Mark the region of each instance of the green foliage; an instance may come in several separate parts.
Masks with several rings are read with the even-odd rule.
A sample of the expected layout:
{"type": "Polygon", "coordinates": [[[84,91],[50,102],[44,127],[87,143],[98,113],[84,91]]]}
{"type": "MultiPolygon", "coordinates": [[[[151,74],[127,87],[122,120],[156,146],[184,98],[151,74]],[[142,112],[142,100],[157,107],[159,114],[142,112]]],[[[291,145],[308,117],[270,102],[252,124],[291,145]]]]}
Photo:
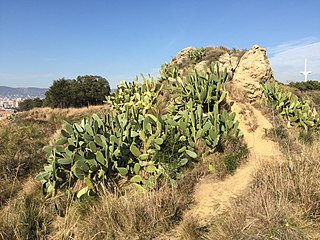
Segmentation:
{"type": "MultiPolygon", "coordinates": [[[[44,167],[44,171],[35,178],[43,183],[43,188],[45,192],[55,194],[55,189],[68,189],[74,185],[77,181],[82,181],[85,187],[77,192],[77,198],[93,196],[96,191],[99,184],[106,184],[124,178],[136,184],[141,184],[152,188],[155,180],[161,176],[163,172],[160,162],[152,158],[161,148],[166,139],[167,134],[174,134],[168,125],[165,130],[163,124],[160,119],[150,114],[132,116],[127,112],[114,116],[109,114],[102,118],[95,114],[90,118],[82,120],[81,124],[76,123],[72,125],[66,122],[64,128],[60,131],[63,137],[57,140],[55,146],[49,146],[44,149],[48,155],[48,160],[49,164],[44,167]]],[[[188,149],[181,151],[179,157],[182,161],[181,166],[185,165],[191,157],[197,157],[189,154],[188,149]]],[[[179,140],[180,135],[174,137],[179,140]]]]}
{"type": "Polygon", "coordinates": [[[222,162],[224,163],[226,169],[226,173],[233,174],[238,167],[239,167],[242,160],[247,157],[248,153],[248,149],[246,145],[236,137],[232,136],[228,136],[226,137],[224,136],[222,140],[222,146],[220,147],[224,148],[224,153],[222,158],[222,162]]]}
{"type": "Polygon", "coordinates": [[[297,88],[302,91],[316,90],[320,90],[320,83],[319,81],[315,81],[309,80],[311,81],[301,82],[290,82],[289,86],[297,88]]]}
{"type": "Polygon", "coordinates": [[[196,63],[198,62],[202,59],[205,54],[205,48],[193,48],[188,52],[189,58],[194,62],[192,63],[196,63]]]}
{"type": "Polygon", "coordinates": [[[206,72],[198,71],[193,68],[190,69],[188,76],[182,79],[179,75],[174,78],[168,78],[172,85],[169,90],[171,92],[175,102],[174,107],[176,111],[184,107],[187,102],[191,99],[193,100],[195,104],[200,104],[205,112],[209,112],[212,111],[214,104],[218,104],[222,103],[226,96],[225,83],[227,80],[227,71],[225,70],[221,72],[218,65],[213,63],[208,67],[206,72]]]}
{"type": "Polygon", "coordinates": [[[180,76],[177,66],[170,64],[166,64],[168,63],[161,65],[160,76],[160,82],[167,80],[170,80],[175,79],[180,76]]]}
{"type": "Polygon", "coordinates": [[[174,116],[185,135],[190,146],[195,147],[198,141],[202,139],[211,149],[213,152],[219,143],[221,135],[229,135],[237,137],[241,137],[241,133],[238,128],[238,121],[235,120],[235,113],[229,114],[226,109],[221,109],[227,93],[225,89],[225,83],[227,80],[227,74],[226,70],[223,72],[219,71],[218,64],[211,64],[206,72],[198,71],[190,68],[189,75],[183,79],[179,77],[169,79],[172,85],[169,89],[174,99],[174,104],[167,110],[174,116]]]}
{"type": "Polygon", "coordinates": [[[106,96],[110,95],[110,87],[108,82],[106,79],[99,76],[78,76],[77,79],[69,80],[63,78],[58,80],[55,80],[52,85],[46,93],[46,96],[44,101],[44,105],[54,108],[58,107],[62,108],[75,107],[81,107],[91,105],[95,105],[102,104],[105,97],[106,96]]]}
{"type": "Polygon", "coordinates": [[[318,129],[320,126],[320,120],[319,116],[316,112],[311,106],[307,99],[303,99],[301,100],[295,95],[290,92],[286,92],[282,90],[280,85],[277,83],[268,83],[268,82],[263,85],[263,92],[267,100],[279,113],[287,122],[288,120],[288,126],[301,127],[307,131],[310,129],[314,128],[318,129]]]}
{"type": "Polygon", "coordinates": [[[113,95],[106,97],[107,103],[110,105],[111,109],[121,113],[125,112],[127,108],[131,111],[138,113],[147,114],[145,113],[150,112],[151,109],[156,110],[156,104],[160,93],[162,89],[162,85],[157,84],[157,82],[152,78],[146,79],[142,74],[143,83],[138,82],[137,78],[132,82],[121,82],[117,89],[115,91],[113,95]]]}
{"type": "Polygon", "coordinates": [[[43,106],[43,104],[44,100],[39,98],[36,98],[32,99],[26,99],[20,102],[19,105],[19,109],[22,111],[26,111],[30,110],[34,108],[38,108],[43,106]]]}
{"type": "Polygon", "coordinates": [[[108,186],[112,188],[112,184],[118,184],[121,179],[131,182],[140,190],[157,187],[158,179],[166,179],[173,184],[181,175],[181,169],[190,162],[198,157],[197,146],[201,141],[206,143],[210,151],[214,151],[219,143],[221,136],[241,137],[241,133],[238,128],[238,123],[235,119],[235,113],[229,114],[222,106],[226,93],[224,85],[227,78],[226,70],[222,74],[216,65],[211,65],[209,70],[205,73],[192,70],[186,79],[181,79],[175,68],[170,69],[161,76],[173,84],[168,88],[175,100],[166,113],[161,113],[157,108],[157,104],[161,96],[162,84],[158,84],[153,78],[143,78],[143,83],[139,83],[136,79],[133,83],[121,83],[113,96],[107,97],[107,101],[110,106],[110,112],[102,117],[95,114],[91,117],[82,120],[80,124],[76,123],[72,125],[66,122],[61,132],[62,137],[56,141],[54,146],[44,148],[48,155],[48,163],[36,178],[42,183],[44,192],[54,195],[57,189],[63,189],[80,199],[90,198],[96,194],[100,186],[108,186]],[[79,186],[79,181],[82,190],[73,186],[79,186]]]}

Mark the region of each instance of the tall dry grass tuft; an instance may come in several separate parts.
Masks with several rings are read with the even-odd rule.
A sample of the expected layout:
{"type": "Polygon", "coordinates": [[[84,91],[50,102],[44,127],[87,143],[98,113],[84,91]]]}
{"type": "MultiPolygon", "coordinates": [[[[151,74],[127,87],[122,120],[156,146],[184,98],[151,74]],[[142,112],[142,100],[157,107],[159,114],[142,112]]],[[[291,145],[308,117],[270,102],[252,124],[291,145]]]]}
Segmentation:
{"type": "Polygon", "coordinates": [[[310,145],[301,145],[302,153],[298,155],[288,153],[286,161],[278,161],[265,163],[261,168],[254,176],[254,180],[251,187],[246,196],[234,202],[227,215],[217,217],[213,222],[210,231],[207,235],[208,239],[279,239],[284,240],[307,239],[320,239],[320,153],[317,141],[310,145]]]}
{"type": "Polygon", "coordinates": [[[108,106],[106,105],[98,105],[96,106],[92,106],[80,108],[51,108],[47,107],[41,108],[35,108],[29,111],[23,112],[18,114],[17,117],[19,118],[26,119],[30,119],[38,121],[43,121],[50,122],[57,125],[61,127],[61,124],[62,120],[73,121],[71,122],[80,121],[83,117],[91,115],[95,113],[104,113],[108,110],[108,106]]]}
{"type": "Polygon", "coordinates": [[[186,201],[177,190],[165,187],[157,191],[143,193],[135,191],[131,191],[121,196],[105,192],[98,201],[90,202],[86,204],[75,204],[70,208],[66,217],[55,223],[55,229],[49,237],[49,239],[113,239],[152,239],[171,228],[173,224],[180,220],[182,214],[182,210],[186,207],[186,201]]]}
{"type": "Polygon", "coordinates": [[[194,216],[188,215],[189,216],[184,216],[183,220],[178,227],[176,235],[180,238],[177,239],[184,240],[203,240],[205,239],[204,232],[207,229],[200,226],[198,220],[194,216]]]}
{"type": "Polygon", "coordinates": [[[46,203],[42,197],[36,194],[22,194],[17,197],[11,200],[5,207],[1,209],[0,218],[0,239],[2,240],[15,239],[19,240],[38,239],[45,239],[45,237],[50,230],[50,223],[52,220],[52,213],[50,209],[48,209],[46,203]]]}
{"type": "Polygon", "coordinates": [[[46,239],[139,239],[153,239],[169,230],[182,219],[183,212],[190,204],[193,200],[192,195],[193,190],[196,183],[200,177],[207,173],[207,166],[200,163],[195,165],[193,169],[186,172],[184,177],[179,181],[176,188],[169,187],[169,185],[164,184],[160,189],[152,191],[140,192],[133,189],[129,189],[124,193],[120,193],[116,194],[105,191],[98,199],[88,202],[74,202],[69,205],[65,206],[66,212],[65,217],[56,217],[55,220],[51,225],[51,232],[46,239]]]}

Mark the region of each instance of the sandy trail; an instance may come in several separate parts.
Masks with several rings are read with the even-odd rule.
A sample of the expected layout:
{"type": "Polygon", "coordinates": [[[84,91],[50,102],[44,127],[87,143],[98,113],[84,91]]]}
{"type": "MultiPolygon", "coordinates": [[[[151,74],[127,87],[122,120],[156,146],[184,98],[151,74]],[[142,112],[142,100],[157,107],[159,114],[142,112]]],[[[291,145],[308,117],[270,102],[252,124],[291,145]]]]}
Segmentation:
{"type": "Polygon", "coordinates": [[[252,108],[246,112],[246,116],[240,114],[243,107],[235,103],[232,110],[236,112],[240,123],[239,126],[244,135],[244,139],[248,146],[249,150],[249,154],[248,161],[238,169],[234,174],[227,177],[222,181],[215,181],[209,177],[204,178],[197,184],[194,195],[195,203],[187,214],[190,214],[198,219],[204,224],[214,216],[222,213],[226,210],[230,203],[231,199],[241,195],[243,192],[249,185],[252,179],[252,175],[257,169],[262,161],[268,161],[279,158],[281,155],[278,145],[271,141],[264,138],[265,130],[272,128],[272,124],[263,116],[259,110],[252,108]],[[250,131],[248,125],[247,126],[248,121],[256,121],[257,127],[254,131],[250,131]]]}
{"type": "MultiPolygon", "coordinates": [[[[263,161],[270,161],[279,159],[281,155],[279,147],[275,142],[265,139],[265,130],[272,128],[272,124],[264,117],[260,111],[252,107],[247,107],[241,104],[234,104],[231,110],[237,113],[237,118],[240,122],[239,126],[244,135],[244,139],[248,146],[249,150],[249,156],[247,162],[237,169],[237,171],[233,174],[220,181],[214,180],[214,178],[209,176],[202,179],[196,186],[194,196],[194,203],[189,210],[185,213],[185,217],[191,217],[197,219],[201,227],[207,225],[213,217],[223,213],[230,206],[231,200],[241,195],[249,186],[252,179],[252,175],[263,161]],[[254,131],[250,130],[250,123],[254,122],[258,125],[254,131]]],[[[178,233],[179,226],[178,226],[165,236],[159,239],[168,239],[174,240],[179,239],[178,233]]]]}

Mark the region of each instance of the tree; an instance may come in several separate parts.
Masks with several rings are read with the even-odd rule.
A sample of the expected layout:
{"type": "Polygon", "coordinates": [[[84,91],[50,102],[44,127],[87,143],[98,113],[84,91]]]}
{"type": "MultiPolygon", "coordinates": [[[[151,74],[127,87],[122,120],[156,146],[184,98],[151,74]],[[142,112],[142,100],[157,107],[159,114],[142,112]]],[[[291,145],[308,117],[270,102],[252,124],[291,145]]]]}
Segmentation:
{"type": "Polygon", "coordinates": [[[54,107],[52,108],[59,107],[61,108],[70,107],[71,102],[70,101],[72,96],[71,93],[71,88],[72,80],[68,80],[63,78],[62,79],[56,80],[53,83],[53,84],[46,93],[45,95],[46,95],[44,103],[47,106],[54,107]]]}
{"type": "Polygon", "coordinates": [[[86,76],[78,76],[77,79],[64,79],[64,78],[54,81],[53,84],[46,93],[45,104],[47,106],[55,108],[56,107],[64,108],[69,107],[80,107],[85,106],[102,104],[106,96],[110,95],[110,89],[109,82],[104,78],[100,76],[84,75],[86,76]]]}
{"type": "Polygon", "coordinates": [[[26,99],[20,102],[19,105],[19,109],[22,111],[26,111],[30,110],[34,108],[42,107],[43,105],[44,100],[39,98],[35,98],[33,99],[26,99]]]}
{"type": "Polygon", "coordinates": [[[102,104],[105,97],[106,96],[110,95],[110,87],[108,82],[106,79],[99,76],[85,75],[87,76],[78,76],[75,82],[76,86],[76,94],[75,92],[76,99],[76,103],[78,107],[89,105],[95,105],[102,104]]]}

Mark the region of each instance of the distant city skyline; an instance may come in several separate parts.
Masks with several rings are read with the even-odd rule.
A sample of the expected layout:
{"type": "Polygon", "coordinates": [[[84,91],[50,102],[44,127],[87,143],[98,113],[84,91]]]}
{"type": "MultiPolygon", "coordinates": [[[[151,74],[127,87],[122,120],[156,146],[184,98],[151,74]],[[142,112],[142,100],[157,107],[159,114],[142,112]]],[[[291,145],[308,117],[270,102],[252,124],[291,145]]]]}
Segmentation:
{"type": "Polygon", "coordinates": [[[309,68],[312,72],[308,79],[320,80],[320,19],[319,15],[320,1],[310,0],[302,1],[298,0],[268,1],[240,0],[212,1],[208,0],[198,1],[194,0],[132,1],[125,0],[113,1],[97,0],[93,1],[77,0],[35,1],[11,0],[0,0],[0,85],[12,87],[50,87],[53,81],[64,77],[73,79],[80,75],[100,75],[109,81],[111,88],[115,88],[120,80],[132,81],[139,73],[157,75],[161,65],[169,61],[184,48],[190,46],[196,47],[223,46],[230,48],[249,49],[252,45],[257,44],[267,49],[267,53],[276,78],[282,82],[293,81],[301,81],[305,78],[300,74],[304,66],[304,59],[307,58],[309,68]]]}

